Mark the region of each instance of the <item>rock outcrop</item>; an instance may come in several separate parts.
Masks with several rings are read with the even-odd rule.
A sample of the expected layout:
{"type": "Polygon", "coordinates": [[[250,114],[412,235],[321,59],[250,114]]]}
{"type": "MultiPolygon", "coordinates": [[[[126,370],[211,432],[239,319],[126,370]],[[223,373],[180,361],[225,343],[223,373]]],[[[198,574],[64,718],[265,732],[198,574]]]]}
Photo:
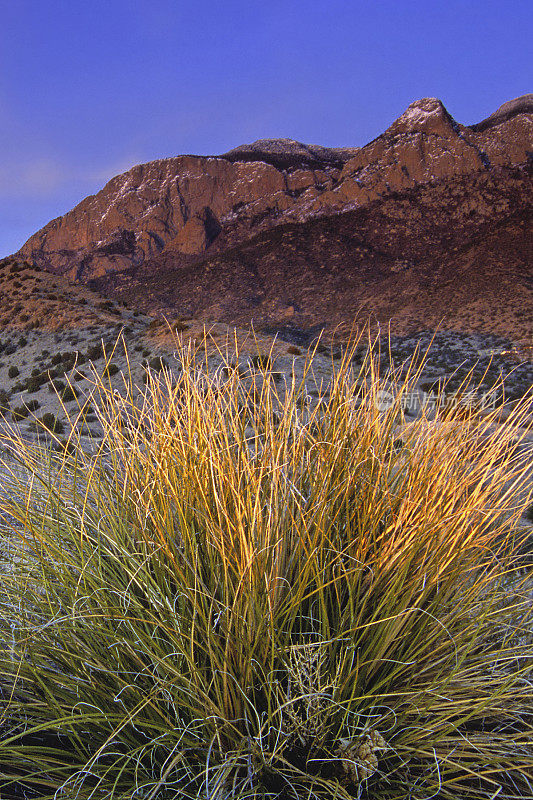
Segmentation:
{"type": "Polygon", "coordinates": [[[449,264],[446,242],[453,242],[455,263],[464,266],[458,255],[468,250],[476,236],[490,236],[498,226],[529,224],[530,171],[527,166],[533,159],[533,95],[525,95],[501,106],[494,114],[476,125],[466,126],[457,123],[438,99],[425,98],[413,104],[382,134],[362,148],[327,148],[286,139],[260,140],[216,157],[186,155],[142,164],[112,179],[98,194],[86,198],[70,212],[52,221],[29,239],[18,254],[37,266],[107,291],[135,295],[146,309],[162,313],[179,310],[231,318],[305,319],[322,314],[337,319],[336,309],[349,306],[351,313],[368,295],[353,287],[372,286],[372,275],[385,276],[391,286],[399,285],[397,277],[414,270],[419,276],[435,262],[428,249],[449,264]],[[283,264],[283,282],[296,286],[290,269],[305,261],[310,289],[289,296],[274,279],[283,264]],[[324,293],[324,275],[336,274],[346,290],[327,306],[317,297],[310,301],[313,292],[324,293]],[[297,251],[287,245],[286,232],[291,230],[298,241],[297,251]],[[414,236],[425,254],[421,261],[412,253],[414,236]],[[396,244],[392,248],[381,243],[393,231],[396,244]],[[347,247],[337,246],[341,230],[347,247]],[[161,293],[162,276],[169,283],[161,293]]]}
{"type": "Polygon", "coordinates": [[[177,266],[173,254],[166,250],[142,266],[92,281],[91,286],[144,310],[170,317],[182,316],[245,325],[252,320],[257,328],[288,326],[299,328],[350,326],[353,320],[369,317],[384,327],[392,319],[395,332],[407,332],[437,325],[444,318],[449,326],[462,331],[485,330],[519,340],[530,339],[533,317],[532,221],[533,189],[533,163],[510,168],[500,167],[430,183],[423,183],[341,214],[321,215],[299,223],[290,223],[270,228],[233,247],[207,254],[186,266],[177,266]]]}

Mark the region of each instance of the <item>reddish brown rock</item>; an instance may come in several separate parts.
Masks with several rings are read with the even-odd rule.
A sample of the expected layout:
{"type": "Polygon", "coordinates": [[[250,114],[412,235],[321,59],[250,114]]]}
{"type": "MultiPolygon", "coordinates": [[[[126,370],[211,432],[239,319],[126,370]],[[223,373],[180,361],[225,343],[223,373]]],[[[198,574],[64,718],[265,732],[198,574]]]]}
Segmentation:
{"type": "Polygon", "coordinates": [[[360,150],[355,157],[347,161],[341,174],[339,186],[333,191],[317,197],[313,208],[319,209],[325,206],[340,207],[348,203],[366,204],[382,196],[384,191],[410,188],[419,183],[462,175],[496,166],[524,163],[533,144],[533,102],[517,106],[513,115],[496,113],[492,124],[478,132],[457,123],[449,114],[441,102],[434,98],[425,98],[414,103],[379,137],[360,150]]]}
{"type": "MultiPolygon", "coordinates": [[[[510,219],[514,213],[524,214],[528,198],[517,192],[513,169],[519,168],[522,193],[528,186],[524,170],[533,157],[533,94],[508,102],[478,125],[466,126],[457,123],[438,99],[428,97],[414,103],[382,134],[362,148],[327,148],[286,139],[264,140],[241,146],[219,157],[183,156],[142,164],[112,179],[98,194],[87,198],[67,214],[49,223],[27,241],[19,254],[37,265],[82,282],[96,282],[102,291],[129,292],[143,302],[143,287],[148,280],[158,284],[165,274],[172,287],[150,301],[152,310],[169,311],[168,301],[192,312],[209,315],[216,308],[224,317],[305,320],[305,304],[325,313],[333,320],[335,308],[284,293],[283,283],[292,286],[291,270],[307,260],[309,291],[325,292],[324,275],[344,273],[347,262],[368,282],[376,272],[404,279],[414,268],[405,231],[419,238],[424,250],[435,246],[443,258],[452,223],[467,237],[510,219]],[[336,230],[347,215],[369,208],[373,219],[365,240],[352,244],[355,253],[341,252],[322,229],[306,227],[318,218],[329,219],[336,230]],[[292,252],[276,232],[294,224],[320,239],[298,239],[301,252],[292,252]],[[394,230],[397,243],[387,256],[374,252],[377,246],[369,231],[394,230]],[[365,264],[372,262],[374,273],[353,266],[359,250],[365,264]],[[254,249],[261,236],[270,237],[264,253],[254,249]],[[223,281],[225,258],[235,265],[223,281]],[[274,294],[264,287],[267,275],[271,275],[274,294]],[[278,285],[279,263],[288,260],[278,285]],[[395,205],[395,196],[408,199],[395,205]],[[280,242],[277,254],[273,242],[280,242]]],[[[345,279],[354,298],[366,299],[356,291],[347,272],[345,279]]],[[[465,244],[455,240],[456,255],[465,244]]],[[[351,224],[360,225],[360,216],[354,215],[351,224]]]]}

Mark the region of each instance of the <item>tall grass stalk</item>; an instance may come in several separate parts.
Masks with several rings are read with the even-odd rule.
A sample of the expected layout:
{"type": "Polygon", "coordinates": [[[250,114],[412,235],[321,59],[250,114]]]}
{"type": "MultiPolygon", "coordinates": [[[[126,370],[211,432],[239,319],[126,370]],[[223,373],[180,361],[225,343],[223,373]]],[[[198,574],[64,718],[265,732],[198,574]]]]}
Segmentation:
{"type": "Polygon", "coordinates": [[[128,372],[121,396],[96,375],[92,400],[105,433],[101,445],[84,449],[76,424],[61,456],[43,442],[33,445],[10,430],[2,443],[7,452],[0,507],[2,532],[12,560],[2,573],[0,797],[78,798],[84,800],[275,798],[533,798],[530,577],[516,557],[520,544],[516,524],[524,505],[518,498],[527,485],[527,462],[515,439],[527,408],[520,404],[512,413],[518,427],[494,430],[494,415],[446,416],[433,423],[423,419],[398,433],[404,393],[411,390],[422,367],[412,366],[401,384],[389,375],[395,397],[387,411],[377,410],[383,384],[373,343],[361,367],[353,368],[354,341],[335,371],[330,394],[314,407],[306,401],[314,363],[308,357],[302,378],[276,383],[267,369],[239,372],[224,352],[226,370],[198,369],[198,353],[191,347],[179,349],[174,372],[151,373],[140,397],[128,372]]]}

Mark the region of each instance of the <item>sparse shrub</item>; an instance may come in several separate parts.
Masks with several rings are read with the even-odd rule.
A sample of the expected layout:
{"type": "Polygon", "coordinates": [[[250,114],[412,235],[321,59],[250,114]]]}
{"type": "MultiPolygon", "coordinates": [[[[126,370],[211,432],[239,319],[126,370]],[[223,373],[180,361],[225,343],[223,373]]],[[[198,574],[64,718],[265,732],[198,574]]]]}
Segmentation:
{"type": "Polygon", "coordinates": [[[26,346],[27,342],[27,339],[24,337],[20,337],[18,341],[18,345],[19,347],[23,347],[26,346]]]}
{"type": "Polygon", "coordinates": [[[65,382],[61,379],[57,378],[49,382],[48,388],[51,393],[60,393],[66,386],[65,382]]]}
{"type": "Polygon", "coordinates": [[[26,379],[25,386],[27,392],[31,393],[39,391],[43,384],[48,383],[48,376],[44,373],[39,373],[39,374],[30,376],[26,379]]]}
{"type": "Polygon", "coordinates": [[[29,408],[25,405],[21,405],[12,410],[12,419],[17,422],[22,420],[26,418],[29,414],[29,408]]]}
{"type": "Polygon", "coordinates": [[[8,370],[8,377],[12,379],[16,377],[20,374],[20,372],[19,368],[15,365],[11,365],[8,370]]]}
{"type": "Polygon", "coordinates": [[[0,392],[0,415],[4,416],[8,413],[10,408],[9,404],[10,396],[7,391],[2,389],[0,392]]]}
{"type": "Polygon", "coordinates": [[[104,368],[103,373],[102,373],[104,377],[110,377],[118,373],[119,372],[119,368],[115,363],[111,362],[104,368]]]}
{"type": "Polygon", "coordinates": [[[68,372],[70,368],[70,364],[61,363],[54,367],[54,368],[52,372],[57,376],[63,376],[68,372]]]}
{"type": "Polygon", "coordinates": [[[64,430],[64,426],[62,422],[51,412],[46,412],[40,419],[40,421],[44,427],[53,433],[61,434],[64,430]]]}
{"type": "Polygon", "coordinates": [[[233,362],[228,366],[222,367],[222,374],[227,378],[234,375],[236,372],[239,377],[243,377],[246,373],[248,371],[237,363],[233,362]]]}
{"type": "Polygon", "coordinates": [[[255,369],[268,370],[272,368],[272,360],[270,355],[264,354],[259,354],[253,356],[250,360],[250,362],[255,369]]]}
{"type": "Polygon", "coordinates": [[[59,452],[68,454],[69,455],[74,455],[76,451],[76,448],[74,444],[71,440],[67,440],[63,438],[59,438],[58,440],[54,442],[54,449],[59,452]]]}
{"type": "Polygon", "coordinates": [[[158,372],[165,368],[169,366],[166,360],[163,356],[155,356],[148,361],[148,365],[151,370],[158,372]]]}
{"type": "Polygon", "coordinates": [[[103,347],[101,343],[97,343],[88,347],[87,352],[87,357],[92,361],[96,361],[102,358],[103,354],[103,347]]]}
{"type": "Polygon", "coordinates": [[[79,390],[75,386],[71,385],[67,385],[61,392],[59,396],[64,402],[68,402],[76,400],[79,394],[79,390]]]}
{"type": "Polygon", "coordinates": [[[420,383],[420,387],[422,391],[428,394],[432,394],[437,395],[443,391],[444,383],[441,379],[436,381],[424,381],[420,383]]]}
{"type": "Polygon", "coordinates": [[[33,399],[25,403],[25,405],[29,412],[33,412],[39,408],[40,407],[40,403],[37,399],[33,399]]]}
{"type": "Polygon", "coordinates": [[[301,355],[301,350],[297,347],[293,345],[292,345],[288,347],[287,352],[288,354],[295,355],[301,355]]]}

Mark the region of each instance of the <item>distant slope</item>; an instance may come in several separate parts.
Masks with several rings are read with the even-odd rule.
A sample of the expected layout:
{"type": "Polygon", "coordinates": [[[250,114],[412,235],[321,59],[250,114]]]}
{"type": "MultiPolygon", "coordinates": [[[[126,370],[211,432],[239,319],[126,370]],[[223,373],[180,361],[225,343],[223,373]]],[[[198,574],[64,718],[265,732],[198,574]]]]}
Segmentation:
{"type": "Polygon", "coordinates": [[[256,325],[292,324],[297,326],[349,324],[360,311],[385,325],[393,317],[396,332],[434,326],[443,318],[457,330],[488,330],[522,340],[532,332],[533,311],[532,164],[422,185],[353,211],[281,226],[259,234],[244,243],[186,266],[176,267],[171,254],[163,253],[139,268],[92,281],[90,285],[146,310],[157,308],[163,314],[180,314],[243,324],[252,319],[256,325]]]}

